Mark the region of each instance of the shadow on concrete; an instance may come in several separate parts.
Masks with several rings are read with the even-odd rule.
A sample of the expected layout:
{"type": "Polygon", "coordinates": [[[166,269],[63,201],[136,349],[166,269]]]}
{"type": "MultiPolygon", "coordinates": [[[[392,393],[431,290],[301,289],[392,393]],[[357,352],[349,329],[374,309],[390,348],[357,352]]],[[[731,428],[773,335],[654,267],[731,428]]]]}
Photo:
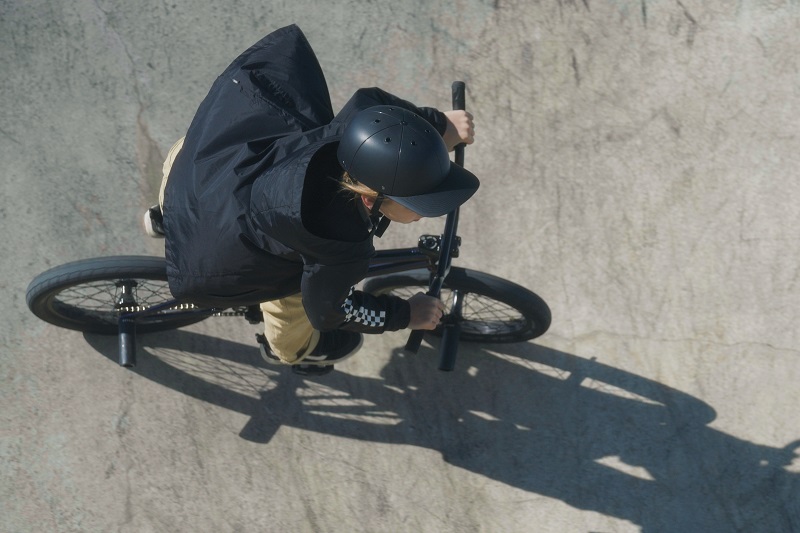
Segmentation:
{"type": "MultiPolygon", "coordinates": [[[[180,330],[143,337],[136,374],[192,397],[251,417],[240,437],[266,444],[282,425],[353,439],[415,446],[438,451],[446,463],[535,494],[558,499],[571,506],[630,521],[648,532],[671,523],[676,531],[727,531],[733,523],[738,531],[800,531],[800,475],[796,474],[798,440],[781,449],[749,443],[709,427],[716,415],[714,409],[698,399],[657,382],[588,359],[530,344],[462,347],[455,373],[437,372],[435,348],[423,348],[417,356],[405,356],[398,348],[378,378],[355,377],[341,370],[317,379],[304,379],[291,373],[288,368],[265,365],[255,347],[180,330]]],[[[116,338],[85,335],[88,342],[101,354],[116,360],[116,338]]]]}

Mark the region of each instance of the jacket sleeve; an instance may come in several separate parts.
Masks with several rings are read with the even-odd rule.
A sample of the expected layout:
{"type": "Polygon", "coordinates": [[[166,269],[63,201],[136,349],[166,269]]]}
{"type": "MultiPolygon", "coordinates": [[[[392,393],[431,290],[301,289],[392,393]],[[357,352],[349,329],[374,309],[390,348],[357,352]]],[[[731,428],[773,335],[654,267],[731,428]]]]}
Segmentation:
{"type": "Polygon", "coordinates": [[[366,108],[378,105],[395,105],[413,112],[425,119],[438,131],[440,135],[444,135],[447,127],[447,119],[443,113],[433,107],[419,107],[412,103],[376,87],[358,89],[333,120],[348,124],[355,114],[366,108]]]}
{"type": "Polygon", "coordinates": [[[387,295],[375,296],[355,289],[355,285],[366,275],[367,262],[334,265],[310,264],[305,266],[301,284],[304,308],[313,327],[320,331],[327,331],[341,329],[366,333],[382,333],[406,328],[410,320],[410,307],[407,301],[397,296],[387,295]]]}

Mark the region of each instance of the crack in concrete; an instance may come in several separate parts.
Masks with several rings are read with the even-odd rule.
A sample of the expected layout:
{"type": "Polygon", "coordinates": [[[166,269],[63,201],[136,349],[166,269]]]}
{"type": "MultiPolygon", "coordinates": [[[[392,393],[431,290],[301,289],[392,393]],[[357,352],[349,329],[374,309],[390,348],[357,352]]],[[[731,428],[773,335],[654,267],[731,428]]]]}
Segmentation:
{"type": "Polygon", "coordinates": [[[581,77],[578,64],[577,58],[574,50],[571,50],[571,67],[573,71],[575,80],[576,86],[580,87],[581,83],[581,77]]]}
{"type": "Polygon", "coordinates": [[[108,29],[120,46],[127,59],[131,78],[133,82],[132,87],[138,107],[136,118],[136,160],[140,175],[138,180],[142,194],[146,198],[154,198],[160,187],[161,177],[161,168],[164,160],[164,156],[155,140],[151,136],[144,116],[147,108],[138,79],[136,68],[136,63],[127,43],[117,28],[111,23],[108,13],[95,0],[91,3],[102,15],[104,28],[108,29]]]}
{"type": "Polygon", "coordinates": [[[17,145],[21,145],[24,143],[22,143],[9,133],[1,128],[0,129],[0,134],[1,134],[6,138],[17,145]]]}
{"type": "Polygon", "coordinates": [[[698,27],[698,23],[686,7],[680,0],[676,0],[679,7],[682,9],[683,15],[689,22],[689,28],[687,32],[687,38],[686,42],[687,46],[691,48],[693,46],[698,27]]]}

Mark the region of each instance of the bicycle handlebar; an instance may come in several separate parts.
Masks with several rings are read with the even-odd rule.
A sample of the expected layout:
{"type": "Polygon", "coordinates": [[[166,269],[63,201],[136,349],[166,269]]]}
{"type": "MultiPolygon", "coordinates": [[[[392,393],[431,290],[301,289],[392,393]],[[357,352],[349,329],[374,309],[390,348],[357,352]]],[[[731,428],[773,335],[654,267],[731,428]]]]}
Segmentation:
{"type": "MultiPolygon", "coordinates": [[[[450,268],[453,247],[456,237],[459,213],[459,209],[457,208],[447,215],[444,232],[440,246],[440,255],[436,274],[431,280],[427,294],[432,297],[439,298],[442,286],[450,268]]],[[[441,347],[440,362],[439,369],[445,371],[453,370],[455,362],[458,337],[460,330],[460,325],[456,323],[444,325],[445,330],[441,347]]],[[[456,80],[452,85],[452,105],[454,110],[465,110],[465,82],[456,80]]],[[[410,334],[405,347],[406,352],[416,354],[421,344],[424,334],[424,330],[415,330],[410,334]]],[[[455,163],[464,167],[464,142],[455,147],[455,163]]]]}

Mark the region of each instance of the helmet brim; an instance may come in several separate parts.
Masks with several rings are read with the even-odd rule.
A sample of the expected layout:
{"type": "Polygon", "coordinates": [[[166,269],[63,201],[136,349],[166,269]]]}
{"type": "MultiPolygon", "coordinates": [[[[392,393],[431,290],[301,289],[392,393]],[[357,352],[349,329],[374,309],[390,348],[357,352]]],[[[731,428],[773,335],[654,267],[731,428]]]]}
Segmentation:
{"type": "Polygon", "coordinates": [[[453,211],[471,198],[480,186],[480,182],[475,175],[451,161],[447,177],[434,189],[421,195],[409,196],[402,196],[386,195],[390,199],[424,217],[437,217],[445,215],[453,211]]]}

